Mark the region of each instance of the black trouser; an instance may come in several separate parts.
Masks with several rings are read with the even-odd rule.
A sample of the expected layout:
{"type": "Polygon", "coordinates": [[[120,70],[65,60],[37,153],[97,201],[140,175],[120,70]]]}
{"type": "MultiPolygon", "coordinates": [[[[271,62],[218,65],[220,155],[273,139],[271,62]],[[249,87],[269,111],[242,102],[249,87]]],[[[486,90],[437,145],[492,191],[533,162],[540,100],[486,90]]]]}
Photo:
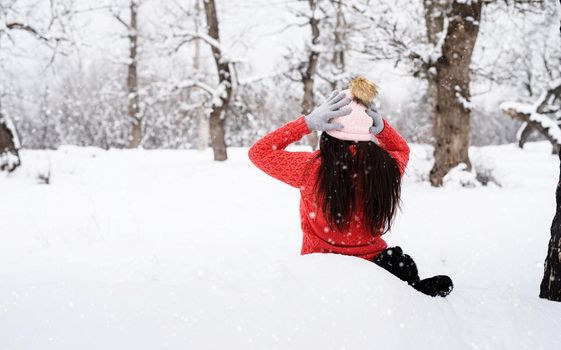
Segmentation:
{"type": "Polygon", "coordinates": [[[372,261],[402,280],[405,281],[415,289],[425,294],[432,296],[440,296],[445,297],[452,291],[453,287],[452,281],[448,276],[440,275],[424,279],[420,279],[417,267],[413,259],[408,255],[403,253],[402,249],[397,246],[386,249],[376,257],[372,261]]]}
{"type": "Polygon", "coordinates": [[[411,285],[420,280],[418,270],[416,265],[412,258],[408,255],[403,253],[402,249],[398,246],[385,249],[381,254],[374,258],[373,262],[387,270],[397,277],[411,285]]]}

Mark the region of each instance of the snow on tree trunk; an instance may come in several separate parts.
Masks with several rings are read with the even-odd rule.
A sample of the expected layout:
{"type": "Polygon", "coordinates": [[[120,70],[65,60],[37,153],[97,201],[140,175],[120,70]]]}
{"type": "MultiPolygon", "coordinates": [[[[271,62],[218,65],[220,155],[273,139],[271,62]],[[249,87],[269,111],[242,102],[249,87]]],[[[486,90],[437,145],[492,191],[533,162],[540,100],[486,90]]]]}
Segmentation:
{"type": "Polygon", "coordinates": [[[3,116],[0,111],[0,171],[6,171],[10,172],[16,169],[21,164],[18,151],[19,147],[19,143],[17,133],[11,120],[3,116]]]}
{"type": "MultiPolygon", "coordinates": [[[[226,114],[233,92],[233,73],[230,62],[224,55],[219,45],[211,45],[212,54],[216,65],[219,81],[218,93],[213,98],[209,121],[210,135],[215,161],[222,161],[227,159],[227,147],[225,141],[225,128],[226,114]]],[[[220,44],[219,29],[219,22],[217,16],[215,2],[214,0],[205,0],[204,5],[207,23],[208,34],[216,44],[220,44]]]]}
{"type": "Polygon", "coordinates": [[[128,117],[130,118],[132,125],[132,129],[128,148],[136,148],[140,145],[142,138],[142,127],[140,115],[140,103],[138,91],[137,51],[138,45],[138,27],[137,23],[138,7],[137,0],[130,0],[130,23],[128,27],[129,49],[129,59],[127,79],[128,101],[128,117]]]}
{"type": "Polygon", "coordinates": [[[430,181],[433,186],[441,186],[443,182],[443,177],[452,169],[461,163],[465,163],[467,172],[471,170],[471,164],[468,154],[470,123],[470,77],[469,68],[475,43],[478,35],[483,1],[475,0],[471,1],[454,1],[445,19],[446,35],[443,42],[441,55],[435,60],[436,99],[434,107],[434,136],[436,141],[434,153],[435,163],[430,172],[430,181]]]}
{"type": "MultiPolygon", "coordinates": [[[[301,80],[303,84],[304,95],[302,102],[302,114],[306,115],[310,113],[315,106],[314,97],[314,79],[317,72],[319,59],[319,53],[317,49],[319,42],[320,31],[319,28],[319,21],[316,16],[317,0],[310,0],[308,1],[311,12],[309,19],[309,21],[312,37],[310,50],[308,56],[308,60],[304,70],[301,73],[301,80]]],[[[318,133],[314,131],[306,136],[308,142],[314,150],[317,148],[318,142],[318,133]]]]}
{"type": "MultiPolygon", "coordinates": [[[[561,170],[556,192],[556,212],[550,229],[551,236],[548,247],[548,250],[544,265],[544,275],[540,287],[540,292],[539,296],[542,298],[554,301],[561,301],[561,170]]],[[[560,154],[560,164],[561,162],[561,152],[560,154]]]]}

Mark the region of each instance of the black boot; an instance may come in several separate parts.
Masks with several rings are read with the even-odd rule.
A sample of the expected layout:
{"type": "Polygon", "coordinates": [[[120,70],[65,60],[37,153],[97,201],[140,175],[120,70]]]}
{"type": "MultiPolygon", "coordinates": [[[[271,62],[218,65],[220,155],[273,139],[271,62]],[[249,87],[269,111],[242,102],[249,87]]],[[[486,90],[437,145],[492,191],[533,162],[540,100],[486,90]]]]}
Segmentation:
{"type": "Polygon", "coordinates": [[[408,255],[403,253],[402,249],[397,246],[386,249],[375,258],[373,262],[382,267],[394,275],[407,283],[417,290],[427,295],[445,297],[452,291],[453,287],[452,281],[448,276],[440,275],[420,280],[417,267],[413,259],[408,255]]]}
{"type": "Polygon", "coordinates": [[[453,289],[453,283],[450,277],[443,275],[438,275],[433,277],[427,278],[411,284],[415,289],[427,295],[434,296],[432,297],[439,296],[444,297],[448,295],[453,289]]]}

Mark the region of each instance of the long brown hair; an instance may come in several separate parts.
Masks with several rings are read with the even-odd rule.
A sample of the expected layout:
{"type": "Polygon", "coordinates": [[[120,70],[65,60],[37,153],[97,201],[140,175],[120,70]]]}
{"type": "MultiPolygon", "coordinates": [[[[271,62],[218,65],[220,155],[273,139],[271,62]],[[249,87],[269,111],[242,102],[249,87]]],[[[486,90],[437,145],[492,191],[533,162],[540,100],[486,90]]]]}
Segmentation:
{"type": "Polygon", "coordinates": [[[320,170],[314,186],[317,202],[321,204],[321,209],[331,229],[342,232],[348,230],[352,216],[357,214],[356,209],[361,208],[363,213],[364,225],[375,236],[383,234],[390,230],[395,215],[400,203],[401,185],[401,175],[396,161],[382,148],[372,141],[350,141],[340,140],[323,132],[320,139],[320,151],[317,156],[321,158],[320,170]],[[354,156],[350,147],[357,147],[354,156]]]}

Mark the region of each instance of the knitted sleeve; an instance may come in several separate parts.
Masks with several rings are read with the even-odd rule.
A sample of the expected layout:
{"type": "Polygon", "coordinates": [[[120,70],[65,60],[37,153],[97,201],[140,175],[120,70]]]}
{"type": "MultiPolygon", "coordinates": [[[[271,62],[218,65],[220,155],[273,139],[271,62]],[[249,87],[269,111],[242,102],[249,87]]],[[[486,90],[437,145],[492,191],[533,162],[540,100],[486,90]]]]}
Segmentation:
{"type": "Polygon", "coordinates": [[[306,165],[312,154],[311,152],[291,152],[284,150],[288,145],[299,140],[305,135],[311,132],[305,123],[304,114],[298,118],[287,123],[262,137],[250,147],[248,154],[249,158],[256,166],[269,175],[294,187],[299,188],[303,183],[303,178],[306,165]]]}
{"type": "Polygon", "coordinates": [[[402,176],[403,176],[409,159],[410,148],[404,138],[384,119],[384,127],[381,133],[375,136],[378,139],[380,146],[388,152],[396,161],[400,170],[402,176]]]}

